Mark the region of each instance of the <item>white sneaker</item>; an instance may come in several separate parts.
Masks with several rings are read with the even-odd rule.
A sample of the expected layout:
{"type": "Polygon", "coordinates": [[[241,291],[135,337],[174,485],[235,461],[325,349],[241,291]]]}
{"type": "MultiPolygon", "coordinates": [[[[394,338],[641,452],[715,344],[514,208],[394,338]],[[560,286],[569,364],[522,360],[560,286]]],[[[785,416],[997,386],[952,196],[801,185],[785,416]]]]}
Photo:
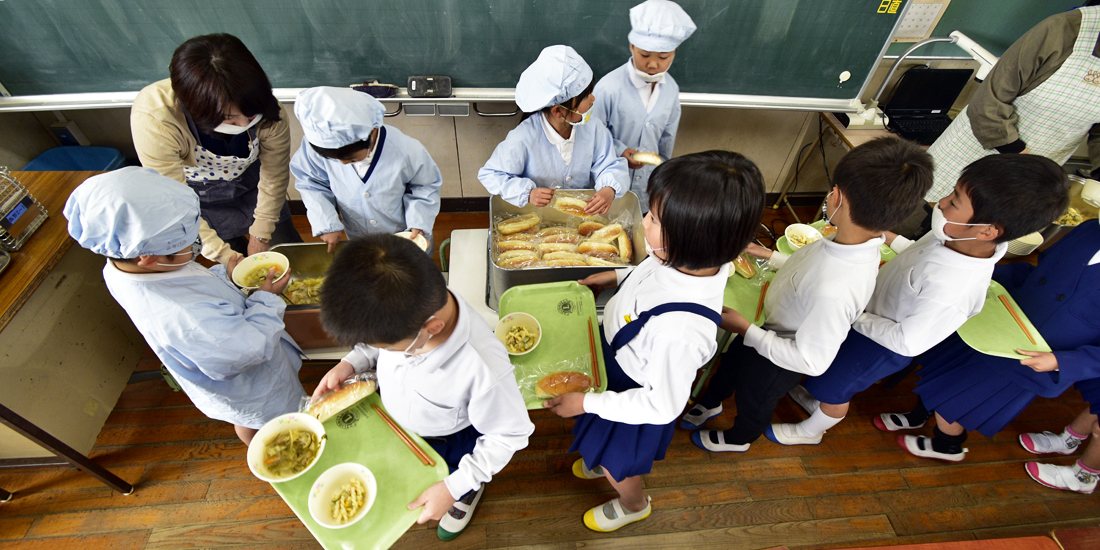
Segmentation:
{"type": "Polygon", "coordinates": [[[925,423],[923,422],[917,425],[910,425],[905,414],[899,413],[883,413],[873,419],[874,426],[882,431],[893,432],[903,430],[917,429],[923,427],[925,423]]]}
{"type": "Polygon", "coordinates": [[[776,443],[784,445],[816,445],[821,443],[823,434],[819,434],[815,437],[805,437],[798,428],[798,424],[772,424],[765,429],[765,436],[770,440],[776,443]]]}
{"type": "Polygon", "coordinates": [[[935,451],[932,447],[932,439],[927,437],[921,436],[904,435],[897,437],[897,441],[900,446],[912,455],[925,458],[931,458],[951,462],[959,462],[964,459],[968,449],[964,447],[960,453],[943,453],[935,451]]]}
{"type": "Polygon", "coordinates": [[[724,440],[724,432],[720,430],[699,430],[691,434],[691,438],[694,444],[699,447],[712,452],[745,452],[749,449],[751,444],[727,444],[724,440]],[[715,433],[716,444],[710,437],[710,433],[715,433]]]}
{"type": "Polygon", "coordinates": [[[1065,431],[1061,434],[1056,434],[1049,431],[1045,431],[1041,433],[1024,433],[1019,436],[1019,441],[1023,448],[1029,452],[1035,454],[1048,454],[1055,453],[1065,455],[1073,454],[1079,447],[1083,440],[1074,437],[1065,431]]]}
{"type": "Polygon", "coordinates": [[[1026,462],[1025,469],[1030,477],[1042,485],[1052,488],[1068,490],[1088,494],[1093,493],[1100,478],[1097,474],[1082,469],[1078,463],[1073,466],[1062,466],[1032,462],[1026,462]]]}
{"type": "Polygon", "coordinates": [[[712,409],[708,409],[700,404],[696,404],[688,412],[684,414],[679,425],[681,429],[690,430],[695,430],[701,427],[706,421],[719,415],[723,412],[723,408],[722,403],[712,409]]]}
{"type": "Polygon", "coordinates": [[[652,511],[648,496],[645,509],[632,513],[626,511],[622,506],[618,497],[602,505],[594,507],[586,512],[583,517],[584,525],[592,530],[599,532],[611,532],[631,523],[646,519],[652,511]]]}
{"type": "Polygon", "coordinates": [[[472,491],[456,502],[447,513],[440,520],[437,529],[437,536],[444,541],[452,540],[462,532],[469,523],[484,491],[485,487],[484,482],[476,491],[472,491]]]}
{"type": "Polygon", "coordinates": [[[816,400],[800,383],[787,394],[804,410],[811,415],[815,413],[820,407],[820,401],[816,400]]]}

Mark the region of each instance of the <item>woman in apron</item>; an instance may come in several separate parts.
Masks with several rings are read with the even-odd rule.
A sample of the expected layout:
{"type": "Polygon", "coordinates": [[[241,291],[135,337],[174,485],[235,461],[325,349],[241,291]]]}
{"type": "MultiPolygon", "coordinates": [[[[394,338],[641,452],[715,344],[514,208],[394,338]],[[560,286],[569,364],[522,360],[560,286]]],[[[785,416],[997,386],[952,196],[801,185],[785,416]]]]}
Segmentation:
{"type": "Polygon", "coordinates": [[[200,229],[204,257],[224,264],[236,253],[249,255],[266,250],[273,244],[302,241],[292,224],[285,194],[289,181],[290,129],[263,70],[241,40],[226,33],[194,37],[175,50],[170,66],[170,78],[151,84],[138,93],[131,114],[131,127],[138,156],[143,165],[190,186],[200,198],[202,220],[200,229]]]}

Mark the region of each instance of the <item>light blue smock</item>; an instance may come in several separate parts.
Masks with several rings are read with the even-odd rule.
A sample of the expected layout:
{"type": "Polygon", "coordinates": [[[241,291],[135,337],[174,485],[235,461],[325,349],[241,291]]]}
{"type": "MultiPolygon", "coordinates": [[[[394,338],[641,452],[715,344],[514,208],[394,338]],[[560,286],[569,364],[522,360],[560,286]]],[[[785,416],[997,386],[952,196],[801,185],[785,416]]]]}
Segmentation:
{"type": "Polygon", "coordinates": [[[615,153],[612,137],[605,126],[593,117],[588,123],[573,127],[575,140],[571,161],[567,166],[558,150],[548,139],[542,126],[542,115],[540,111],[522,121],[495,149],[489,160],[478,172],[478,179],[491,194],[499,194],[504,200],[521,208],[528,203],[531,190],[537,187],[573,189],[601,189],[608,186],[614,189],[616,198],[622,197],[628,189],[627,161],[615,153]]]}
{"type": "Polygon", "coordinates": [[[298,377],[301,361],[299,348],[285,331],[282,319],[286,306],[282,299],[271,293],[258,291],[247,297],[227,279],[224,264],[207,270],[193,262],[175,271],[163,273],[132,274],[119,271],[109,260],[103,271],[104,280],[113,297],[126,311],[147,342],[197,408],[210,418],[256,429],[283,413],[296,412],[305,393],[298,377]]]}
{"type": "Polygon", "coordinates": [[[430,235],[440,207],[441,171],[422,144],[389,125],[379,127],[378,137],[370,167],[365,177],[360,178],[353,165],[326,158],[316,153],[305,138],[290,162],[290,169],[295,178],[295,187],[301,194],[314,237],[343,230],[350,239],[373,232],[395,233],[418,228],[430,235]]]}
{"type": "MultiPolygon", "coordinates": [[[[665,161],[671,159],[681,114],[678,86],[670,74],[665,74],[664,82],[658,85],[660,92],[653,110],[648,113],[630,76],[633,69],[632,63],[628,60],[626,64],[607,74],[598,81],[594,89],[596,100],[592,110],[593,118],[604,122],[614,139],[615,153],[621,156],[625,149],[632,148],[640,152],[655,152],[665,161]]],[[[655,167],[645,163],[641,169],[629,170],[630,189],[638,196],[643,214],[649,210],[647,188],[649,177],[655,167]]]]}

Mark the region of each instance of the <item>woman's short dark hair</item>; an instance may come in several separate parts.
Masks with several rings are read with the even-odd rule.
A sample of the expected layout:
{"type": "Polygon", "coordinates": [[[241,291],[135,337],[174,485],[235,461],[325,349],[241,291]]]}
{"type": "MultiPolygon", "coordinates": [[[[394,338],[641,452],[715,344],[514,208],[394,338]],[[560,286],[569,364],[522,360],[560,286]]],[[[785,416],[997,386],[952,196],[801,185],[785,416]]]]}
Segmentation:
{"type": "Polygon", "coordinates": [[[757,166],[741,154],[729,151],[713,150],[674,158],[660,165],[651,174],[648,185],[650,211],[656,214],[661,226],[662,239],[668,263],[673,267],[688,269],[701,269],[720,266],[735,259],[751,241],[761,220],[765,197],[763,178],[757,166]]]}
{"type": "Polygon", "coordinates": [[[842,191],[847,202],[851,221],[862,228],[872,231],[881,231],[896,227],[924,203],[924,197],[933,184],[933,158],[916,143],[892,137],[884,137],[870,141],[855,148],[844,156],[836,166],[833,181],[834,185],[842,191]]]}
{"type": "Polygon", "coordinates": [[[415,336],[430,317],[446,305],[449,291],[441,273],[426,253],[408,239],[382,233],[375,233],[348,241],[337,251],[321,288],[321,318],[325,330],[343,345],[352,346],[359,343],[387,345],[415,336]]]}
{"type": "Polygon", "coordinates": [[[1064,213],[1069,205],[1069,190],[1070,182],[1064,170],[1055,162],[1045,157],[1027,154],[996,154],[981,158],[964,168],[958,182],[960,190],[969,197],[974,212],[968,223],[983,224],[993,224],[1003,231],[995,242],[1007,242],[1046,227],[1064,213]]]}
{"type": "Polygon", "coordinates": [[[234,36],[222,33],[194,37],[181,44],[174,52],[169,68],[172,88],[180,102],[201,130],[208,133],[222,123],[231,105],[236,105],[244,116],[263,115],[261,126],[267,126],[280,121],[281,107],[272,92],[272,87],[264,71],[244,43],[234,36]]]}
{"type": "Polygon", "coordinates": [[[309,143],[314,151],[323,157],[341,161],[352,159],[356,153],[369,149],[371,144],[370,140],[362,140],[337,148],[325,148],[309,143]]]}

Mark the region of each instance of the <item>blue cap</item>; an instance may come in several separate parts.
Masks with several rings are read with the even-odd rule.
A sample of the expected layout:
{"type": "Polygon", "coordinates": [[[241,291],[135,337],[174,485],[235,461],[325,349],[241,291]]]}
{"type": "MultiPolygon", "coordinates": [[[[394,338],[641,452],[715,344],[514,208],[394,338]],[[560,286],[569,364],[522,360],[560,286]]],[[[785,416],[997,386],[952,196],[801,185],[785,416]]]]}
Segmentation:
{"type": "Polygon", "coordinates": [[[327,149],[335,149],[361,141],[367,141],[374,129],[382,126],[385,108],[378,100],[367,94],[348,88],[326,87],[315,87],[300,92],[296,100],[294,111],[301,124],[305,137],[310,144],[327,149]]]}
{"type": "Polygon", "coordinates": [[[523,112],[535,112],[546,107],[560,104],[579,95],[593,79],[593,71],[579,54],[570,46],[556,45],[543,49],[539,56],[521,75],[515,91],[515,101],[523,112]]]}
{"type": "Polygon", "coordinates": [[[649,0],[630,9],[630,18],[632,29],[628,36],[629,42],[642,50],[653,52],[670,52],[676,50],[683,41],[690,37],[697,28],[689,15],[677,3],[667,0],[649,0]]]}

